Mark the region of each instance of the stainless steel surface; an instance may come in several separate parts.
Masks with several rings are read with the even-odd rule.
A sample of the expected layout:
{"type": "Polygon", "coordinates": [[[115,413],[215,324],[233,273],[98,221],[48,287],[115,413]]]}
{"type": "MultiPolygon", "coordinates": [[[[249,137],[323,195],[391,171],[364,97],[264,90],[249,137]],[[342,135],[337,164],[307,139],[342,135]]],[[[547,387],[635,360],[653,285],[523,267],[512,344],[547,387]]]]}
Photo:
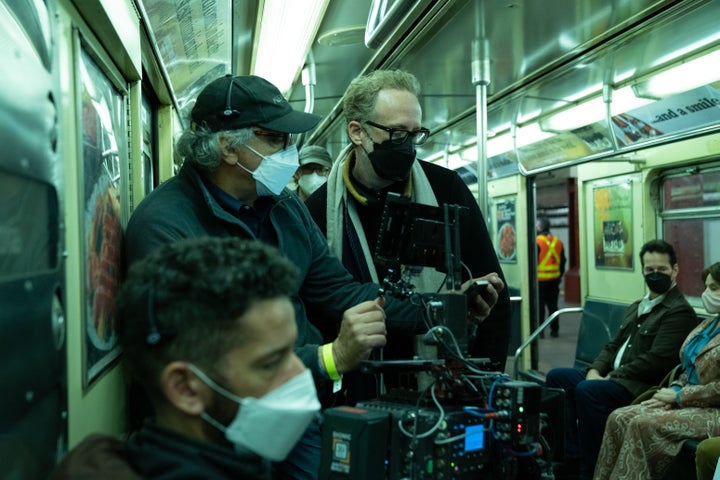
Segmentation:
{"type": "Polygon", "coordinates": [[[583,312],[583,307],[571,307],[569,308],[562,308],[547,317],[543,323],[534,331],[528,337],[516,350],[514,356],[513,376],[516,380],[518,378],[520,362],[521,357],[525,349],[533,343],[541,334],[548,325],[555,319],[560,317],[565,314],[583,312]]]}
{"type": "MultiPolygon", "coordinates": [[[[677,1],[647,0],[514,0],[416,0],[384,41],[376,40],[377,49],[366,48],[361,33],[367,23],[372,0],[331,0],[312,46],[317,76],[314,110],[325,118],[318,128],[304,137],[305,142],[325,144],[334,156],[347,143],[339,100],[353,77],[376,68],[403,68],[417,75],[423,87],[421,102],[426,126],[434,133],[418,154],[425,158],[472,143],[477,134],[476,97],[472,69],[472,41],[486,42],[489,54],[487,126],[490,133],[531,115],[541,115],[572,104],[601,91],[603,83],[617,85],[639,78],[677,58],[686,49],[716,48],[720,40],[716,19],[720,17],[720,0],[693,0],[677,1]]],[[[180,105],[187,111],[191,100],[208,80],[227,72],[248,73],[259,6],[258,0],[189,2],[185,0],[136,0],[144,3],[180,105]],[[211,32],[203,19],[209,12],[216,17],[218,24],[211,32]]],[[[298,110],[303,108],[306,94],[299,75],[288,97],[298,110]]],[[[278,48],[291,39],[278,39],[278,48]]]]}

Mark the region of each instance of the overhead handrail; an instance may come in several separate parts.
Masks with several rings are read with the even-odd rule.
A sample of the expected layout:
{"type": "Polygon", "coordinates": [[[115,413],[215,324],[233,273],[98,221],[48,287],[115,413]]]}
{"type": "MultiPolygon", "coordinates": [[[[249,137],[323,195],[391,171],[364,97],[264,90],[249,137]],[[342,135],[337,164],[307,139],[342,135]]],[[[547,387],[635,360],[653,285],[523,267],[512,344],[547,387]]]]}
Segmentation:
{"type": "Polygon", "coordinates": [[[580,307],[561,308],[546,318],[546,320],[535,330],[531,334],[516,350],[514,357],[514,368],[513,375],[515,379],[518,379],[519,367],[519,359],[523,352],[529,345],[533,343],[543,330],[555,319],[564,314],[582,312],[584,308],[580,307]]]}

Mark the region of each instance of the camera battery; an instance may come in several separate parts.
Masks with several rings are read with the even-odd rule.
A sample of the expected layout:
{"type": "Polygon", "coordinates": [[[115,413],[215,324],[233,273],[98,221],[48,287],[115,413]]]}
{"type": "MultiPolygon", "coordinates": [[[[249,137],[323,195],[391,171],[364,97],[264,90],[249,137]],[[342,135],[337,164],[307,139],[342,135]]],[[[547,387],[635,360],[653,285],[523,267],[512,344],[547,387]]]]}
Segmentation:
{"type": "Polygon", "coordinates": [[[320,478],[324,480],[337,479],[349,479],[360,480],[385,478],[385,471],[389,425],[389,413],[354,407],[336,407],[325,410],[322,428],[323,433],[320,473],[320,478]]]}

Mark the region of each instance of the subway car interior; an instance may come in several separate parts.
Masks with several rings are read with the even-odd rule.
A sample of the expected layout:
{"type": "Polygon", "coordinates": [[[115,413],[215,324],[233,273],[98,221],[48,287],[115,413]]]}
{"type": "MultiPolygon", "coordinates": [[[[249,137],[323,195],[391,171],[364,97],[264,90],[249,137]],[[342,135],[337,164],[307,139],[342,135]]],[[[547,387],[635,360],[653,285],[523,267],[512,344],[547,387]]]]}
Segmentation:
{"type": "Polygon", "coordinates": [[[0,351],[3,394],[0,398],[0,479],[41,479],[84,437],[95,432],[121,437],[127,434],[123,359],[112,324],[112,305],[123,275],[122,241],[125,225],[141,200],[180,169],[173,142],[186,127],[198,93],[211,81],[226,74],[262,76],[278,87],[294,109],[322,116],[316,128],[294,137],[297,146],[320,145],[336,160],[349,142],[342,106],[342,96],[353,78],[379,69],[404,69],[419,78],[423,126],[431,131],[428,141],[417,147],[417,157],[458,172],[475,197],[490,233],[512,302],[510,351],[504,373],[517,381],[541,381],[548,368],[588,363],[615,333],[622,310],[646,293],[638,254],[643,243],[658,237],[674,244],[680,267],[677,284],[699,316],[703,316],[701,271],[720,256],[720,195],[720,0],[0,0],[0,199],[0,351]],[[536,218],[548,217],[552,232],[566,245],[567,267],[561,282],[560,338],[540,338],[548,321],[538,308],[536,218]]]}

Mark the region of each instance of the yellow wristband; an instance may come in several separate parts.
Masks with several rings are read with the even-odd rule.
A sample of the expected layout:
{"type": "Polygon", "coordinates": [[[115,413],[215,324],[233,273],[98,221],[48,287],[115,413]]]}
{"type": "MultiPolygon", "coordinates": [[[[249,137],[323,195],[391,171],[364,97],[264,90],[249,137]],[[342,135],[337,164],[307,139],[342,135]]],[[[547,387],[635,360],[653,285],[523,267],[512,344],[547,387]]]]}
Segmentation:
{"type": "Polygon", "coordinates": [[[340,380],[342,377],[337,371],[334,359],[332,348],[332,343],[329,343],[322,346],[322,352],[325,369],[327,373],[331,380],[336,381],[340,380]]]}

